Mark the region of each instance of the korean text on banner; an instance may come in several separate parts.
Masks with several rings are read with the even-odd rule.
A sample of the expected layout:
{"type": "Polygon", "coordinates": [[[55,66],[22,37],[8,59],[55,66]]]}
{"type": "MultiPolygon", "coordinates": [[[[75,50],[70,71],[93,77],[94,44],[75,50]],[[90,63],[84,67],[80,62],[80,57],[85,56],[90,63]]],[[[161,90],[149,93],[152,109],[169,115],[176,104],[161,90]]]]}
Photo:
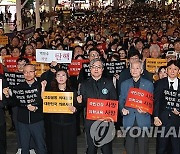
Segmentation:
{"type": "Polygon", "coordinates": [[[4,72],[4,76],[7,81],[10,87],[11,86],[15,86],[26,81],[25,80],[23,73],[17,72],[4,72]]]}
{"type": "Polygon", "coordinates": [[[111,74],[112,75],[121,73],[124,68],[125,70],[126,66],[126,61],[124,60],[116,62],[106,62],[105,65],[110,75],[111,74]]]}
{"type": "Polygon", "coordinates": [[[153,94],[147,91],[141,89],[135,88],[130,88],[128,94],[125,105],[127,107],[135,108],[136,109],[140,109],[145,112],[149,112],[147,113],[152,114],[153,110],[153,94]]]}
{"type": "Polygon", "coordinates": [[[16,72],[17,70],[17,65],[16,60],[19,58],[17,57],[5,57],[5,66],[7,67],[8,71],[12,72],[16,72]]]}
{"type": "Polygon", "coordinates": [[[82,67],[82,64],[88,62],[87,60],[72,60],[71,64],[68,65],[69,75],[72,76],[78,76],[80,71],[82,67]]]}
{"type": "Polygon", "coordinates": [[[0,45],[4,45],[8,44],[8,36],[0,36],[0,45]]]}
{"type": "Polygon", "coordinates": [[[118,101],[112,100],[108,100],[98,99],[88,98],[87,105],[87,110],[86,119],[93,120],[98,120],[100,119],[109,120],[109,119],[115,122],[117,121],[118,111],[118,101]]]}
{"type": "Polygon", "coordinates": [[[68,107],[73,106],[73,92],[44,92],[43,95],[43,112],[46,113],[66,113],[70,114],[74,113],[70,110],[70,108],[68,107]]]}
{"type": "Polygon", "coordinates": [[[166,105],[166,109],[173,110],[174,108],[178,110],[176,111],[180,111],[180,92],[176,90],[165,89],[164,92],[165,99],[166,105]]]}
{"type": "Polygon", "coordinates": [[[50,68],[49,69],[49,64],[45,63],[39,63],[35,61],[31,61],[31,64],[35,65],[36,69],[36,76],[39,77],[43,74],[41,73],[43,73],[49,70],[50,68]]]}
{"type": "Polygon", "coordinates": [[[47,63],[51,63],[52,61],[56,61],[58,63],[71,63],[72,57],[72,51],[62,50],[54,50],[40,49],[36,49],[36,62],[47,63]]]}
{"type": "Polygon", "coordinates": [[[151,73],[156,73],[159,67],[162,66],[166,66],[167,64],[167,60],[165,59],[161,59],[151,58],[147,58],[146,61],[146,70],[150,72],[151,73]]]}

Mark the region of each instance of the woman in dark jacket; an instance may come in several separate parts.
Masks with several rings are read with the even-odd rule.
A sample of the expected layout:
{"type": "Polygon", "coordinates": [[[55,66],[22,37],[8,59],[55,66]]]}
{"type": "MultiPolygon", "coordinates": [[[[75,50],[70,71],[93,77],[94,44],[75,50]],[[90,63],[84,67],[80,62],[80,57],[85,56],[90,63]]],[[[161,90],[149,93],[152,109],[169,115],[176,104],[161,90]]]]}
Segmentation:
{"type": "MultiPolygon", "coordinates": [[[[76,119],[75,112],[76,114],[78,104],[76,100],[78,100],[76,98],[77,96],[76,91],[72,90],[72,89],[69,84],[68,79],[68,74],[66,70],[61,70],[58,70],[55,75],[55,79],[51,84],[52,90],[50,91],[57,92],[73,92],[73,106],[71,106],[69,107],[73,114],[61,113],[54,113],[50,115],[50,119],[51,131],[51,136],[50,140],[51,146],[51,154],[59,154],[57,153],[64,154],[77,154],[77,146],[76,127],[76,119]]],[[[43,85],[46,86],[46,84],[43,85]]]]}

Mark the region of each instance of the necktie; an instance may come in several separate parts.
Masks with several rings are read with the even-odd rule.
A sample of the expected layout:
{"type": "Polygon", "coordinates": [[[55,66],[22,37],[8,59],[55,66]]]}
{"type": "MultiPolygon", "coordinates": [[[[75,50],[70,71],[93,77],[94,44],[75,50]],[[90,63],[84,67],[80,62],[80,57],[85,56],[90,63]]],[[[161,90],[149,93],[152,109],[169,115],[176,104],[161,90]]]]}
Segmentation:
{"type": "Polygon", "coordinates": [[[170,90],[174,90],[173,85],[174,82],[170,82],[170,90]]]}

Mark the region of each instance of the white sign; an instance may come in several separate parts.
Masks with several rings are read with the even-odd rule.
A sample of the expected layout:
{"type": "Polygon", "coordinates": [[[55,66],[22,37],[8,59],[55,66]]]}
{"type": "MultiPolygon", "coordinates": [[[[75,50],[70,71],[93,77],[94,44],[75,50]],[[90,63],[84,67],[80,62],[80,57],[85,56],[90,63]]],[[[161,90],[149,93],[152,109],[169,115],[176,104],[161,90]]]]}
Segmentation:
{"type": "Polygon", "coordinates": [[[2,100],[2,79],[0,79],[0,100],[2,100]]]}
{"type": "Polygon", "coordinates": [[[47,63],[51,63],[52,61],[56,61],[58,63],[71,63],[72,57],[72,51],[62,50],[54,50],[40,49],[36,49],[36,62],[47,63]]]}

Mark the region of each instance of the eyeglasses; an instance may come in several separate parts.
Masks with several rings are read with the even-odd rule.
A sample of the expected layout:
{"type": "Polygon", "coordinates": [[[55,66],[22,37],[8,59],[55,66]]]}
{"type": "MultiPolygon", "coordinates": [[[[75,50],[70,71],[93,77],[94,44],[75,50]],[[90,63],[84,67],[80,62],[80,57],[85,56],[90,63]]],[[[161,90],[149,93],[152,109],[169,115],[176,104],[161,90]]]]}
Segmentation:
{"type": "Polygon", "coordinates": [[[102,69],[104,67],[100,66],[97,66],[93,65],[89,68],[94,69],[102,69]]]}
{"type": "Polygon", "coordinates": [[[99,57],[99,54],[90,54],[90,57],[99,57]]]}

